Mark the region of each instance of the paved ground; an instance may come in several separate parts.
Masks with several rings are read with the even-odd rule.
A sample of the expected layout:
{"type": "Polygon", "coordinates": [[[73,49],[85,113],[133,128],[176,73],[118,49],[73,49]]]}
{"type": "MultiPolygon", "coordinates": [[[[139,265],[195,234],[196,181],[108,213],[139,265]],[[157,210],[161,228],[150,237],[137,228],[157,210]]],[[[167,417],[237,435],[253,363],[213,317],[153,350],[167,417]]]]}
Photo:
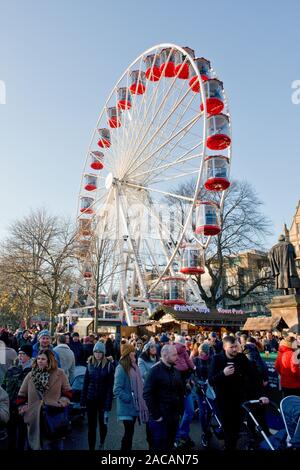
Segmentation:
{"type": "MultiPolygon", "coordinates": [[[[88,448],[87,431],[88,433],[87,424],[87,420],[86,416],[83,420],[79,419],[73,422],[72,431],[71,435],[65,440],[65,450],[87,450],[88,448]]],[[[113,408],[109,419],[108,432],[105,444],[106,450],[119,450],[121,441],[123,434],[123,424],[117,421],[115,406],[115,401],[114,399],[113,408]]],[[[136,423],[133,444],[133,450],[148,450],[146,438],[145,424],[140,426],[136,423]]],[[[201,448],[200,440],[201,436],[201,426],[199,420],[193,420],[191,427],[191,431],[190,436],[195,443],[194,450],[200,450],[201,448]]],[[[211,446],[216,449],[220,448],[222,442],[213,437],[211,441],[211,446]]]]}

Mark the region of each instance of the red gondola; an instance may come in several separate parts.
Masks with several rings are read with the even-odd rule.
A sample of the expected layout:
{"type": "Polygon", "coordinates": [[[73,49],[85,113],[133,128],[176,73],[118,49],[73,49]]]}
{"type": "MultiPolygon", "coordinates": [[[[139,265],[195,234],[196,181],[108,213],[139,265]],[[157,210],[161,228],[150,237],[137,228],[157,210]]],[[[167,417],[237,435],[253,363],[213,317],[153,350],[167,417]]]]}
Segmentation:
{"type": "Polygon", "coordinates": [[[88,197],[82,197],[81,200],[80,208],[80,212],[88,214],[94,214],[94,210],[92,207],[94,202],[94,198],[88,197]]]}
{"type": "Polygon", "coordinates": [[[161,76],[160,63],[160,59],[159,55],[155,54],[150,54],[144,58],[146,69],[145,75],[148,80],[150,81],[154,81],[154,82],[159,80],[161,76]]]}
{"type": "Polygon", "coordinates": [[[222,150],[230,146],[231,142],[229,124],[229,117],[223,114],[214,115],[209,117],[207,121],[208,128],[207,135],[207,147],[212,150],[222,150]]]}
{"type": "Polygon", "coordinates": [[[171,48],[166,48],[161,50],[160,57],[161,62],[160,69],[161,75],[166,77],[169,78],[175,77],[176,74],[175,69],[175,50],[171,48]]]}
{"type": "MultiPolygon", "coordinates": [[[[223,84],[220,80],[216,79],[209,79],[205,82],[204,86],[206,98],[206,106],[208,114],[213,115],[220,114],[224,108],[223,84]]],[[[201,112],[204,109],[203,102],[200,106],[201,112]]]]}
{"type": "Polygon", "coordinates": [[[206,236],[212,236],[216,235],[220,233],[221,229],[219,218],[219,206],[215,203],[211,201],[197,201],[195,208],[196,225],[195,234],[202,234],[206,236]]]}
{"type": "Polygon", "coordinates": [[[104,155],[102,152],[96,151],[92,151],[90,155],[91,155],[91,160],[90,167],[95,170],[100,170],[104,168],[103,159],[104,155]]]}
{"type": "Polygon", "coordinates": [[[185,284],[186,280],[181,277],[170,277],[172,276],[162,279],[163,285],[164,299],[162,303],[166,305],[186,304],[185,295],[185,284]]]}
{"type": "Polygon", "coordinates": [[[205,162],[205,181],[204,186],[207,190],[212,191],[223,191],[227,189],[230,185],[228,177],[229,171],[229,158],[221,155],[217,155],[215,156],[210,156],[206,157],[205,162]]]}
{"type": "Polygon", "coordinates": [[[140,95],[145,93],[146,89],[146,79],[145,72],[139,70],[135,70],[130,72],[131,82],[130,91],[133,95],[134,94],[140,95]]]}
{"type": "MultiPolygon", "coordinates": [[[[205,82],[210,78],[211,78],[211,68],[210,61],[202,57],[200,58],[196,58],[194,61],[200,74],[202,81],[205,82]]],[[[200,85],[198,77],[194,69],[190,63],[189,68],[189,76],[191,77],[189,82],[189,86],[192,90],[192,91],[196,93],[200,93],[200,85]]]]}
{"type": "Polygon", "coordinates": [[[120,87],[122,88],[118,88],[117,92],[118,94],[118,98],[117,105],[119,109],[123,110],[127,110],[131,109],[132,105],[132,100],[131,95],[128,88],[126,87],[120,87]]]}
{"type": "Polygon", "coordinates": [[[121,126],[121,118],[120,120],[121,111],[116,107],[110,107],[108,108],[107,109],[108,119],[108,123],[111,128],[117,128],[121,126]]]}
{"type": "Polygon", "coordinates": [[[84,189],[88,191],[93,191],[97,189],[97,176],[90,174],[85,174],[84,177],[84,189]]]}
{"type": "Polygon", "coordinates": [[[103,128],[101,129],[98,130],[98,131],[100,135],[100,139],[98,142],[98,146],[102,148],[109,148],[111,145],[111,140],[110,133],[109,129],[103,128]]]}
{"type": "Polygon", "coordinates": [[[199,246],[195,244],[185,244],[183,248],[183,252],[181,260],[181,265],[180,272],[187,275],[200,275],[204,273],[205,269],[204,250],[199,246]]]}
{"type": "MultiPolygon", "coordinates": [[[[186,57],[186,55],[181,53],[180,51],[176,51],[175,60],[175,72],[176,76],[180,79],[188,79],[189,77],[189,62],[186,57]]],[[[193,59],[195,58],[195,54],[194,50],[188,47],[183,47],[183,48],[193,59]]]]}

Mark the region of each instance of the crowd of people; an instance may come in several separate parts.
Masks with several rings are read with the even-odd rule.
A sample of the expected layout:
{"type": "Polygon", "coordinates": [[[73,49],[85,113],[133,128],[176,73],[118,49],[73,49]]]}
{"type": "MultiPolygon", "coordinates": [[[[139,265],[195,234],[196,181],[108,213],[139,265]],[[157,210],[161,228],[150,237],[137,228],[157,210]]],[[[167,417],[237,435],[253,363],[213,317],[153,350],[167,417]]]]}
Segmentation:
{"type": "Polygon", "coordinates": [[[262,336],[259,332],[248,335],[241,332],[226,334],[221,339],[216,332],[200,333],[194,336],[175,334],[171,332],[150,336],[139,337],[133,332],[130,337],[116,339],[114,335],[94,334],[80,338],[79,334],[58,330],[53,341],[48,328],[29,330],[18,330],[14,333],[2,328],[0,335],[0,447],[20,450],[63,449],[65,435],[49,438],[45,430],[43,406],[55,407],[61,412],[68,407],[72,398],[72,383],[76,367],[84,366],[85,374],[80,399],[82,410],[86,408],[89,450],[104,449],[113,402],[115,398],[117,420],[122,422],[124,430],[120,445],[122,451],[132,450],[134,431],[139,424],[143,426],[149,449],[164,452],[182,448],[191,448],[195,445],[190,436],[190,426],[197,410],[200,419],[199,442],[204,448],[208,446],[211,433],[209,425],[210,417],[203,394],[204,384],[212,388],[215,394],[215,402],[224,432],[224,449],[236,449],[243,416],[241,404],[246,400],[259,398],[261,406],[258,414],[261,426],[268,432],[263,405],[268,403],[268,369],[260,353],[278,353],[275,365],[280,377],[283,396],[300,395],[300,336],[289,333],[282,335],[269,332],[262,336]],[[99,424],[99,439],[96,431],[99,424]]]}

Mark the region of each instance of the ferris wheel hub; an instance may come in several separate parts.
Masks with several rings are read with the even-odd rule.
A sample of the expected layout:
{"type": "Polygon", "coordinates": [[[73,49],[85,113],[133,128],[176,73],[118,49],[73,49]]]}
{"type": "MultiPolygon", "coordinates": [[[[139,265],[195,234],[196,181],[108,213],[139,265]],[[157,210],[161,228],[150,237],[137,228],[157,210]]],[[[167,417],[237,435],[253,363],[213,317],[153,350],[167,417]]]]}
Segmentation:
{"type": "Polygon", "coordinates": [[[114,178],[113,179],[113,174],[110,172],[107,176],[105,180],[105,186],[107,190],[109,190],[113,184],[114,178]]]}

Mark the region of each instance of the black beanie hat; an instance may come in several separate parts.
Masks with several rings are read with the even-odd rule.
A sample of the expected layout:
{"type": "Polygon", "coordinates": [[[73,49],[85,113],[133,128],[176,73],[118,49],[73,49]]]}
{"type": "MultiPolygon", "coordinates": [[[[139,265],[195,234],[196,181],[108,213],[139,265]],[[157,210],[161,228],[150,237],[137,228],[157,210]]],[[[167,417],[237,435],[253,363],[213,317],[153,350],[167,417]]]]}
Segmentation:
{"type": "Polygon", "coordinates": [[[31,358],[33,353],[33,349],[32,345],[28,344],[26,344],[24,345],[18,349],[18,352],[23,352],[28,356],[31,358]]]}

